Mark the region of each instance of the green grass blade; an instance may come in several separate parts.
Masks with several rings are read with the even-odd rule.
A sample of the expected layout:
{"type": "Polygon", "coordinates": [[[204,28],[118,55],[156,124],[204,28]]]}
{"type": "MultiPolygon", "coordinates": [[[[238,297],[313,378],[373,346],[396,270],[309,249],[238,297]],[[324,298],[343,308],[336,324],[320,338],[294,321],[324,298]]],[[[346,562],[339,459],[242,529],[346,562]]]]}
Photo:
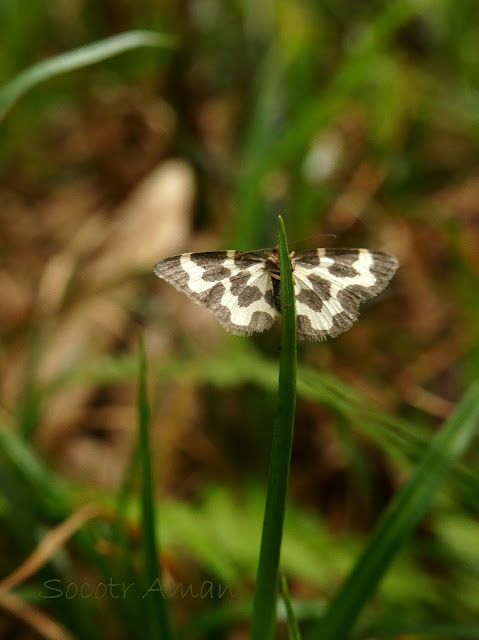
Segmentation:
{"type": "MultiPolygon", "coordinates": [[[[257,141],[255,146],[247,145],[241,164],[245,168],[237,189],[237,198],[241,214],[236,235],[237,246],[246,249],[255,245],[261,237],[261,227],[264,217],[264,205],[261,186],[267,174],[279,166],[301,164],[305,151],[318,131],[332,124],[351,99],[369,85],[372,67],[380,58],[388,44],[402,27],[426,10],[433,0],[419,0],[415,3],[408,0],[398,0],[392,3],[386,3],[385,7],[361,33],[357,40],[338,67],[330,83],[289,113],[283,130],[273,130],[263,120],[263,131],[259,132],[256,119],[260,112],[254,110],[249,138],[257,141]]],[[[264,64],[267,73],[272,62],[275,66],[269,72],[269,76],[260,76],[260,98],[270,101],[271,97],[276,97],[275,113],[281,101],[289,104],[294,99],[295,85],[290,85],[289,68],[277,48],[272,48],[264,64]]]]}
{"type": "Polygon", "coordinates": [[[289,473],[294,425],[296,394],[296,326],[295,303],[291,266],[283,221],[279,216],[278,221],[279,254],[280,264],[282,325],[278,407],[273,436],[268,485],[254,603],[251,630],[251,640],[268,640],[273,637],[278,587],[278,571],[284,520],[285,504],[289,473]]]}
{"type": "MultiPolygon", "coordinates": [[[[139,444],[133,451],[125,472],[116,500],[115,514],[111,529],[112,540],[118,552],[111,556],[111,570],[119,583],[128,584],[137,581],[137,575],[135,569],[135,563],[131,561],[134,556],[134,543],[128,532],[128,517],[127,513],[129,502],[132,498],[132,487],[139,471],[140,455],[139,444]]],[[[133,637],[138,629],[142,624],[142,609],[136,605],[135,600],[130,598],[123,598],[118,609],[128,637],[133,637]]]]}
{"type": "Polygon", "coordinates": [[[282,576],[282,588],[283,598],[285,605],[287,614],[288,632],[290,640],[301,640],[301,636],[294,612],[287,584],[286,576],[282,576]]]}
{"type": "Polygon", "coordinates": [[[479,426],[479,383],[475,383],[468,391],[459,404],[454,412],[434,438],[422,461],[410,478],[401,489],[379,522],[372,534],[367,546],[336,596],[331,603],[324,617],[313,630],[309,636],[310,640],[331,640],[339,638],[346,638],[363,606],[374,591],[396,554],[402,547],[414,528],[427,511],[442,481],[456,460],[465,449],[479,426]]]}
{"type": "Polygon", "coordinates": [[[276,113],[284,99],[284,79],[285,63],[280,47],[272,45],[258,66],[258,71],[255,83],[255,100],[251,112],[250,120],[242,152],[242,161],[245,177],[240,180],[237,189],[236,200],[238,204],[238,215],[236,219],[235,245],[242,250],[252,246],[263,246],[268,243],[269,234],[265,237],[264,232],[268,229],[274,220],[259,214],[264,212],[263,194],[256,181],[256,167],[260,166],[265,154],[277,140],[279,123],[277,118],[271,118],[271,113],[276,113]]]}
{"type": "Polygon", "coordinates": [[[11,106],[30,89],[42,82],[61,74],[88,66],[133,49],[140,47],[174,47],[176,40],[173,36],[140,30],[135,30],[124,33],[84,46],[45,60],[33,65],[17,75],[14,79],[0,90],[0,122],[11,106]]]}
{"type": "Polygon", "coordinates": [[[169,640],[173,637],[170,625],[167,604],[161,585],[161,566],[158,561],[160,551],[156,534],[155,509],[150,450],[149,425],[149,406],[147,397],[146,378],[146,361],[143,341],[140,342],[139,367],[138,412],[139,428],[139,449],[142,473],[141,499],[144,555],[145,559],[145,577],[147,585],[147,590],[144,596],[147,602],[147,607],[151,629],[150,637],[159,640],[169,640]]]}
{"type": "Polygon", "coordinates": [[[59,477],[52,473],[45,463],[16,431],[7,426],[0,426],[0,465],[4,464],[3,458],[17,469],[28,486],[37,505],[51,518],[63,518],[70,514],[69,500],[70,494],[68,487],[59,477]]]}

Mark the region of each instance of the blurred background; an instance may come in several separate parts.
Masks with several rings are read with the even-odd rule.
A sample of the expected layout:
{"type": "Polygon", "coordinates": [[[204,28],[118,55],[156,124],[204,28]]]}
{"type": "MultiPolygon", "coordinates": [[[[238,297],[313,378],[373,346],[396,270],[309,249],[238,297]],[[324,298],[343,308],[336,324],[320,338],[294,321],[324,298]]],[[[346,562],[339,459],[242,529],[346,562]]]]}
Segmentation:
{"type": "MultiPolygon", "coordinates": [[[[241,608],[252,600],[275,402],[280,323],[267,333],[243,339],[226,333],[211,315],[152,274],[158,260],[185,251],[274,247],[278,213],[285,219],[291,251],[319,247],[364,247],[396,255],[402,266],[385,292],[362,308],[361,320],[338,339],[299,345],[298,406],[282,564],[302,617],[317,616],[346,573],[378,517],[470,383],[479,377],[479,6],[465,0],[276,1],[164,0],[41,0],[2,0],[0,7],[0,84],[4,85],[35,62],[124,31],[142,28],[178,37],[176,49],[136,49],[89,67],[56,77],[29,91],[0,122],[0,325],[2,329],[0,395],[2,432],[16,439],[3,442],[0,458],[1,577],[16,569],[47,529],[88,501],[111,505],[124,481],[137,440],[136,400],[138,338],[144,334],[148,361],[155,476],[166,577],[169,582],[200,585],[206,580],[230,585],[237,595],[213,615],[211,601],[177,598],[173,602],[174,616],[193,637],[244,638],[247,630],[241,608]],[[67,498],[61,516],[51,504],[58,486],[67,498]]],[[[360,637],[396,637],[394,623],[479,624],[479,500],[474,488],[479,451],[477,442],[388,576],[358,631],[360,637]]],[[[90,600],[84,619],[51,610],[37,597],[42,580],[34,576],[23,587],[23,598],[63,623],[75,637],[86,637],[85,620],[102,621],[104,637],[127,638],[109,599],[90,600]]],[[[102,580],[78,551],[75,559],[58,558],[49,569],[66,581],[102,580]]],[[[11,611],[0,614],[0,638],[38,637],[11,611]]],[[[133,489],[130,527],[133,540],[138,534],[133,489]]],[[[426,637],[463,638],[457,631],[426,637]]]]}

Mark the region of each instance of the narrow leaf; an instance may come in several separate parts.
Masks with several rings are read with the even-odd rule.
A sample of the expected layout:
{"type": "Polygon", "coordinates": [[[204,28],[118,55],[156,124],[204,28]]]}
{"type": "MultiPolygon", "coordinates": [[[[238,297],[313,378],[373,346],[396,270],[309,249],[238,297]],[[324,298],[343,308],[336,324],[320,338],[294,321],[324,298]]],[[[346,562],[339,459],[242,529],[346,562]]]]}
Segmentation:
{"type": "Polygon", "coordinates": [[[141,502],[142,510],[143,544],[145,563],[145,576],[147,584],[147,588],[143,596],[147,602],[147,607],[151,629],[150,637],[156,640],[168,640],[173,638],[168,615],[167,603],[162,588],[161,577],[161,566],[158,561],[160,551],[156,533],[156,526],[154,494],[153,489],[149,431],[149,406],[147,397],[146,378],[146,362],[143,340],[140,341],[139,363],[138,418],[139,424],[139,449],[142,473],[141,502]]]}
{"type": "Polygon", "coordinates": [[[278,407],[273,436],[265,511],[252,620],[251,640],[268,640],[273,637],[277,600],[279,563],[284,520],[286,494],[288,483],[294,425],[296,394],[296,323],[294,290],[291,265],[283,221],[280,216],[278,222],[279,254],[280,264],[282,325],[278,407]]]}
{"type": "Polygon", "coordinates": [[[413,530],[430,507],[434,497],[442,481],[458,457],[463,453],[479,426],[479,383],[475,383],[464,396],[454,412],[434,438],[430,447],[416,470],[399,492],[376,526],[365,549],[339,591],[331,603],[325,615],[309,635],[310,640],[335,640],[339,638],[346,638],[366,602],[373,593],[396,555],[403,546],[413,530]]]}
{"type": "Polygon", "coordinates": [[[301,640],[300,632],[299,629],[294,612],[287,584],[286,576],[282,576],[282,588],[283,598],[285,605],[287,614],[288,632],[290,640],[301,640]]]}
{"type": "Polygon", "coordinates": [[[31,66],[20,73],[0,91],[0,122],[11,106],[24,94],[39,83],[61,74],[88,66],[133,49],[141,47],[163,47],[170,48],[174,46],[176,41],[172,36],[147,31],[138,30],[127,32],[92,43],[42,61],[31,66]]]}

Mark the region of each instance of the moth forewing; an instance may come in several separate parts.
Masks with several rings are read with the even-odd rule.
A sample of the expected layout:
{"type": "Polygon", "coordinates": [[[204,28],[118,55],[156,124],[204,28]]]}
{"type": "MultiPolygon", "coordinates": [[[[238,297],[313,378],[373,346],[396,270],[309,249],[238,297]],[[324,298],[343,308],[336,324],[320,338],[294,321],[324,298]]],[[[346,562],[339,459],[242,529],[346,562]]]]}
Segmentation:
{"type": "Polygon", "coordinates": [[[189,253],[167,259],[155,265],[155,273],[183,292],[194,301],[207,307],[218,319],[225,328],[238,335],[247,335],[254,332],[260,332],[272,326],[277,314],[273,301],[273,287],[271,277],[266,267],[266,259],[259,254],[252,252],[222,251],[222,252],[189,253]]]}
{"type": "Polygon", "coordinates": [[[364,249],[319,249],[298,254],[295,260],[297,319],[298,334],[299,338],[320,339],[330,336],[335,337],[349,328],[357,318],[360,303],[376,295],[385,288],[398,266],[397,259],[384,253],[374,252],[364,249]]]}

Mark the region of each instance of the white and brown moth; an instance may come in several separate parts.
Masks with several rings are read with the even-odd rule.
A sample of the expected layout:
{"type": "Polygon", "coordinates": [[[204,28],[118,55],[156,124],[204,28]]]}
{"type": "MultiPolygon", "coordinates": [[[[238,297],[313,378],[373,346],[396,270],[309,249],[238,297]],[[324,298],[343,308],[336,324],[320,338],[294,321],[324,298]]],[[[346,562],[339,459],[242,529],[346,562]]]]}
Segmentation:
{"type": "MultiPolygon", "coordinates": [[[[208,308],[226,329],[237,335],[248,335],[254,332],[261,332],[271,327],[281,310],[280,278],[278,248],[270,252],[241,252],[236,250],[184,254],[167,258],[158,263],[154,270],[157,276],[167,281],[195,302],[208,308]]],[[[316,249],[291,255],[296,302],[297,332],[300,339],[323,339],[329,336],[334,337],[349,329],[358,316],[359,304],[381,292],[393,276],[398,266],[397,259],[386,254],[362,249],[316,249]]]]}

